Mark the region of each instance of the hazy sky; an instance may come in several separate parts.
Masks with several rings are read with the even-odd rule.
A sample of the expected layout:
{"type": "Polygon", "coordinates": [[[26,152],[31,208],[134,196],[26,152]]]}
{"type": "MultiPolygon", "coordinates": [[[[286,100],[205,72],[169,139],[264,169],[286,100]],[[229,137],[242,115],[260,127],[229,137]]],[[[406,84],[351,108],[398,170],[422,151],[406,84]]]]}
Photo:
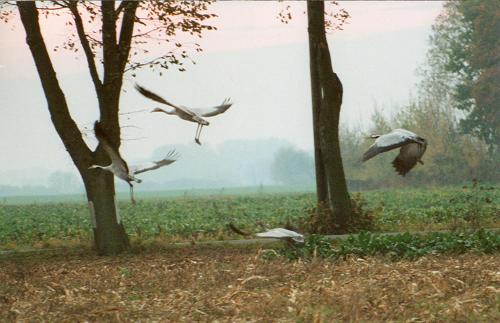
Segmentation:
{"type": "MultiPolygon", "coordinates": [[[[292,2],[294,17],[289,24],[281,24],[276,17],[280,10],[288,4],[273,2],[216,2],[210,10],[220,16],[211,22],[218,27],[217,31],[208,32],[199,42],[205,51],[192,56],[197,65],[187,64],[187,71],[182,73],[170,70],[161,76],[145,68],[134,78],[127,74],[121,101],[121,113],[152,108],[156,105],[140,96],[132,87],[135,81],[178,104],[195,107],[216,105],[229,95],[236,104],[227,112],[210,120],[212,125],[203,129],[201,140],[204,145],[215,145],[229,139],[283,138],[304,149],[311,149],[312,141],[308,52],[305,2],[292,2]]],[[[339,2],[352,16],[343,31],[331,33],[328,37],[334,68],[344,85],[343,123],[366,126],[375,104],[391,107],[407,102],[417,80],[415,70],[424,60],[432,23],[441,10],[442,3],[433,1],[403,2],[339,2]]],[[[34,174],[26,169],[38,168],[45,172],[57,170],[74,171],[74,167],[51,123],[45,99],[19,20],[16,16],[9,25],[0,24],[0,138],[0,184],[13,184],[34,174]]],[[[155,148],[169,144],[193,143],[196,125],[171,116],[152,114],[146,112],[122,115],[122,126],[134,126],[123,128],[122,153],[126,159],[133,161],[147,160],[155,148]]],[[[84,58],[69,52],[51,52],[59,78],[74,117],[81,128],[88,127],[98,118],[97,103],[84,58]]],[[[41,21],[46,41],[51,46],[60,45],[70,30],[60,24],[61,20],[51,22],[42,18],[41,21]]],[[[93,148],[97,143],[91,135],[87,140],[93,148]]],[[[200,155],[200,168],[204,159],[200,155]]]]}

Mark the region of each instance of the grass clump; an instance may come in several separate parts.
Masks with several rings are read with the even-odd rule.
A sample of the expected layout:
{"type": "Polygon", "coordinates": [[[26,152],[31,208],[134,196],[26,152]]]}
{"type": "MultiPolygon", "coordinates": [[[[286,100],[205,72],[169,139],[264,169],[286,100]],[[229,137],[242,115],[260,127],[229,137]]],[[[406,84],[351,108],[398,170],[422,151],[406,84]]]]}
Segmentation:
{"type": "Polygon", "coordinates": [[[352,194],[351,201],[352,214],[348,222],[346,227],[340,227],[336,224],[335,213],[327,206],[319,206],[314,208],[309,211],[309,217],[302,220],[301,225],[304,231],[319,234],[332,234],[353,233],[363,231],[372,231],[376,229],[376,219],[374,210],[368,208],[366,200],[365,200],[360,192],[352,194]]]}
{"type": "Polygon", "coordinates": [[[318,257],[336,259],[352,255],[362,257],[384,255],[394,260],[405,259],[414,259],[431,254],[461,254],[470,251],[475,251],[483,253],[494,253],[500,251],[500,236],[497,232],[480,230],[473,232],[440,232],[430,233],[426,235],[405,233],[393,235],[383,235],[364,232],[358,235],[352,235],[335,246],[329,239],[320,235],[312,235],[308,238],[303,246],[288,246],[280,251],[281,255],[289,259],[310,259],[318,257]]]}

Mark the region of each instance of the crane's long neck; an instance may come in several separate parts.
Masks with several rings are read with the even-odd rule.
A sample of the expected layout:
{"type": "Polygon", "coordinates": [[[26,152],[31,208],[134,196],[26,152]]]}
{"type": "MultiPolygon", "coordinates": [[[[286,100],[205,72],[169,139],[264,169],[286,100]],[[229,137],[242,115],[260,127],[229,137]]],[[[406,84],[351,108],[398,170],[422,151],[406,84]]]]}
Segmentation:
{"type": "Polygon", "coordinates": [[[175,109],[168,111],[170,110],[167,110],[159,108],[155,108],[152,112],[162,112],[169,115],[173,115],[177,114],[175,113],[175,109]]]}

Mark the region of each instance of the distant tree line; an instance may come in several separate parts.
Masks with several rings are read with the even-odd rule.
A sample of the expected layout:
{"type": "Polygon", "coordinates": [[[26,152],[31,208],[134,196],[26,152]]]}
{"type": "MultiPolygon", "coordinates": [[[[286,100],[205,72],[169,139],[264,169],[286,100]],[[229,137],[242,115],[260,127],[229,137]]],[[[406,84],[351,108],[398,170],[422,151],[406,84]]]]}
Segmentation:
{"type": "Polygon", "coordinates": [[[384,115],[379,109],[372,117],[372,126],[368,132],[364,133],[356,129],[342,128],[341,139],[342,150],[348,181],[351,185],[351,189],[364,189],[390,186],[419,185],[446,185],[459,184],[470,181],[474,178],[484,182],[498,182],[500,178],[497,155],[489,150],[487,144],[481,139],[472,135],[462,133],[456,112],[449,108],[445,108],[438,100],[429,100],[422,98],[403,107],[396,113],[392,115],[384,115]],[[424,137],[430,142],[423,159],[425,165],[419,165],[404,177],[397,175],[390,163],[398,151],[382,154],[365,163],[359,162],[359,158],[373,141],[366,138],[368,133],[383,133],[395,128],[404,128],[415,132],[424,137]]]}
{"type": "MultiPolygon", "coordinates": [[[[368,130],[363,130],[352,127],[343,127],[340,131],[340,140],[347,180],[351,190],[356,190],[411,185],[453,185],[468,182],[475,178],[483,182],[500,182],[500,171],[498,171],[498,153],[491,151],[485,141],[470,134],[464,134],[461,130],[459,112],[447,105],[438,96],[432,100],[424,97],[411,102],[392,115],[384,114],[382,109],[376,110],[371,119],[372,125],[368,130]],[[418,165],[404,177],[397,175],[392,167],[391,162],[399,150],[382,154],[365,163],[360,163],[360,158],[365,150],[372,144],[374,140],[368,138],[369,134],[385,133],[395,128],[404,128],[415,132],[424,137],[430,142],[423,159],[425,165],[418,165]]],[[[271,169],[274,182],[285,185],[301,185],[314,183],[314,165],[312,152],[307,152],[290,146],[280,149],[276,154],[271,169]]]]}
{"type": "MultiPolygon", "coordinates": [[[[466,1],[449,1],[444,4],[443,10],[434,23],[426,62],[418,71],[421,77],[416,96],[406,105],[399,107],[398,112],[391,115],[384,114],[382,109],[377,109],[371,119],[371,127],[364,129],[344,127],[340,129],[341,149],[347,180],[353,190],[392,186],[417,185],[445,185],[463,183],[475,178],[484,182],[496,182],[500,180],[499,162],[500,102],[500,19],[500,1],[466,1]],[[380,155],[363,165],[358,159],[373,141],[365,138],[370,134],[385,133],[395,128],[404,128],[415,132],[430,142],[424,158],[425,165],[419,165],[404,178],[397,175],[389,164],[398,151],[380,155]]],[[[279,151],[272,166],[274,179],[283,184],[294,184],[299,180],[306,184],[312,167],[306,161],[306,153],[291,149],[279,151]]]]}

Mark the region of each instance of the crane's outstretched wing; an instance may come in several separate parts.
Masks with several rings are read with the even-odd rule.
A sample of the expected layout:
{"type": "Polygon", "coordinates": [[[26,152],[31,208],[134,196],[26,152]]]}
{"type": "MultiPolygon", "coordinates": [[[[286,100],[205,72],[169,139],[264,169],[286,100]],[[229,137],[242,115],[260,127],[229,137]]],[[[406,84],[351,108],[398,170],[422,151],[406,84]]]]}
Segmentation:
{"type": "Polygon", "coordinates": [[[425,152],[427,147],[427,142],[425,141],[422,143],[410,143],[400,148],[400,152],[397,157],[393,160],[392,164],[398,174],[404,176],[415,166],[417,162],[421,162],[421,158],[425,152]]]}
{"type": "Polygon", "coordinates": [[[173,108],[181,111],[189,115],[196,115],[193,112],[185,107],[178,106],[172,103],[171,103],[158,95],[148,90],[141,86],[136,83],[135,86],[136,90],[138,91],[144,96],[152,100],[169,106],[173,108]]]}
{"type": "Polygon", "coordinates": [[[230,102],[230,98],[226,98],[220,105],[204,109],[191,109],[191,112],[192,111],[198,115],[204,117],[210,117],[218,115],[223,113],[229,109],[232,105],[234,103],[230,102]]]}
{"type": "Polygon", "coordinates": [[[396,129],[389,133],[379,136],[363,155],[362,160],[364,162],[372,158],[381,153],[400,147],[404,146],[410,143],[414,142],[417,137],[414,133],[403,129],[396,129]]]}
{"type": "Polygon", "coordinates": [[[139,165],[135,165],[131,166],[131,170],[134,175],[137,174],[160,168],[164,166],[170,165],[178,159],[179,155],[175,150],[170,150],[167,154],[164,159],[143,164],[139,165]]]}
{"type": "Polygon", "coordinates": [[[276,228],[263,232],[254,234],[258,237],[264,238],[285,239],[291,239],[296,242],[303,243],[304,241],[304,236],[301,234],[294,231],[289,230],[282,228],[276,228]]]}
{"type": "Polygon", "coordinates": [[[115,166],[120,168],[128,174],[129,170],[128,166],[124,159],[120,156],[119,151],[113,148],[107,135],[99,122],[95,121],[94,125],[94,129],[95,135],[99,142],[110,158],[112,162],[115,166]]]}

